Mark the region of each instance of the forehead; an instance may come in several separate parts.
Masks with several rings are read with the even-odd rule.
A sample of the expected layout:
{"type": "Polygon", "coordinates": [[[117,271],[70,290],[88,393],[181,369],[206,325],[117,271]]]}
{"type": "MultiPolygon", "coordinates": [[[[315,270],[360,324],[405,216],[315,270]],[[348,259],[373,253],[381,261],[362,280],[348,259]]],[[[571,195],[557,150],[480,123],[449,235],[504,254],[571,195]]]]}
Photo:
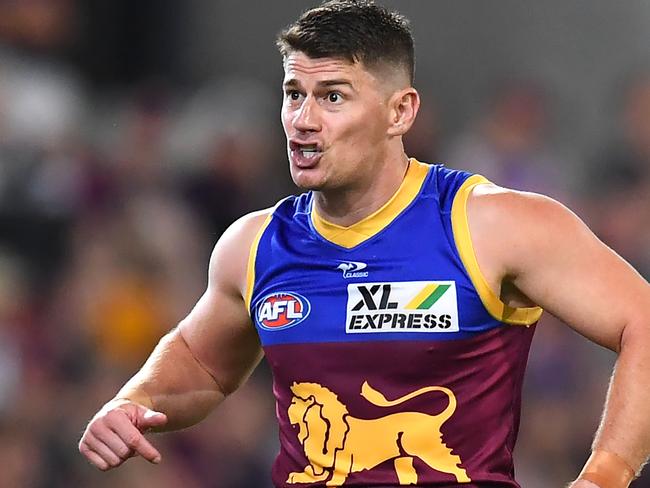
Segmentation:
{"type": "Polygon", "coordinates": [[[312,58],[301,52],[293,52],[286,57],[284,61],[284,83],[293,82],[326,81],[332,79],[344,79],[348,80],[352,83],[357,83],[365,81],[370,81],[375,78],[358,62],[352,62],[339,58],[312,58]]]}

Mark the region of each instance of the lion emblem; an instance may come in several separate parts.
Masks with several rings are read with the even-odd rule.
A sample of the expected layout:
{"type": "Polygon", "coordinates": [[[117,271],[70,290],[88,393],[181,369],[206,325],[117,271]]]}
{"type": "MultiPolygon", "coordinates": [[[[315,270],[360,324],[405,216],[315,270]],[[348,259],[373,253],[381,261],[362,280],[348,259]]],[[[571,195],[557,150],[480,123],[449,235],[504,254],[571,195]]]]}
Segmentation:
{"type": "Polygon", "coordinates": [[[455,413],[457,404],[455,396],[450,389],[440,386],[425,387],[394,400],[388,400],[366,382],[362,385],[361,396],[376,406],[385,407],[394,406],[428,392],[444,392],[450,401],[444,411],[436,415],[414,412],[401,412],[374,419],[362,419],[351,416],[346,407],[332,391],[316,383],[294,383],[291,387],[293,397],[288,413],[291,424],[298,427],[298,437],[309,463],[302,472],[291,472],[286,482],[291,484],[327,481],[325,486],[340,486],[344,484],[349,474],[370,469],[392,458],[400,485],[417,484],[418,476],[413,464],[413,459],[418,458],[433,469],[454,475],[458,483],[467,483],[471,481],[466,472],[461,466],[462,462],[442,440],[441,425],[455,413]]]}

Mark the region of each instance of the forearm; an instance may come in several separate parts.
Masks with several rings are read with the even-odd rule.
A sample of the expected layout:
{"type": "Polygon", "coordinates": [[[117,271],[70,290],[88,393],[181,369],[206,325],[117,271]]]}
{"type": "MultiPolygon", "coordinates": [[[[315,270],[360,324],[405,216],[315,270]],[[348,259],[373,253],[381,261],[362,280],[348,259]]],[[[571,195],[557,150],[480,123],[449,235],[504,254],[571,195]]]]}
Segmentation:
{"type": "Polygon", "coordinates": [[[139,372],[132,377],[118,392],[114,399],[127,399],[167,415],[168,421],[161,430],[178,430],[195,424],[204,418],[225,398],[215,380],[194,357],[178,329],[175,329],[163,337],[139,372]]]}
{"type": "Polygon", "coordinates": [[[622,336],[620,352],[612,378],[603,417],[593,445],[593,449],[615,454],[623,460],[638,474],[650,454],[650,417],[647,409],[650,404],[650,338],[647,326],[637,325],[633,327],[627,327],[622,336]]]}

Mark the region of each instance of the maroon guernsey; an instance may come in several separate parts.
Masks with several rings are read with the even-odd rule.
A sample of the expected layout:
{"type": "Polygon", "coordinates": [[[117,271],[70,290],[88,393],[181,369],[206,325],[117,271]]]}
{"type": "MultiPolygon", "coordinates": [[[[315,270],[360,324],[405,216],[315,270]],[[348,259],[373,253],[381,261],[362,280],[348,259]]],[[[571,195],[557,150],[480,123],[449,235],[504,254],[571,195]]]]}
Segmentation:
{"type": "Polygon", "coordinates": [[[465,210],[467,198],[473,186],[487,181],[480,177],[411,160],[405,180],[391,200],[377,212],[347,229],[324,221],[314,210],[312,193],[286,199],[276,206],[251,249],[247,301],[273,374],[280,434],[280,452],[273,468],[273,484],[278,487],[351,486],[364,487],[420,486],[439,487],[516,487],[512,456],[519,424],[522,380],[539,308],[509,308],[489,289],[474,257],[465,210]]]}

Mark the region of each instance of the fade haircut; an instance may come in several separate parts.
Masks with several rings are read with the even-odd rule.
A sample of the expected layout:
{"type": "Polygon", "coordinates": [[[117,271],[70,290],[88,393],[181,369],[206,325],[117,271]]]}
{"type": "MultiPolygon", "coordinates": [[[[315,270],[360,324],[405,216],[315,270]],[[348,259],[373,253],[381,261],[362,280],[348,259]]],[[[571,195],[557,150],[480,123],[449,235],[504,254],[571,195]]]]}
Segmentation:
{"type": "Polygon", "coordinates": [[[292,24],[278,35],[277,45],[284,60],[293,52],[299,51],[311,58],[334,58],[343,59],[353,63],[358,62],[368,69],[379,69],[387,67],[394,69],[401,69],[408,75],[409,83],[413,84],[415,67],[414,44],[409,22],[405,17],[398,13],[377,5],[373,1],[363,0],[329,0],[319,6],[306,11],[292,24]]]}

